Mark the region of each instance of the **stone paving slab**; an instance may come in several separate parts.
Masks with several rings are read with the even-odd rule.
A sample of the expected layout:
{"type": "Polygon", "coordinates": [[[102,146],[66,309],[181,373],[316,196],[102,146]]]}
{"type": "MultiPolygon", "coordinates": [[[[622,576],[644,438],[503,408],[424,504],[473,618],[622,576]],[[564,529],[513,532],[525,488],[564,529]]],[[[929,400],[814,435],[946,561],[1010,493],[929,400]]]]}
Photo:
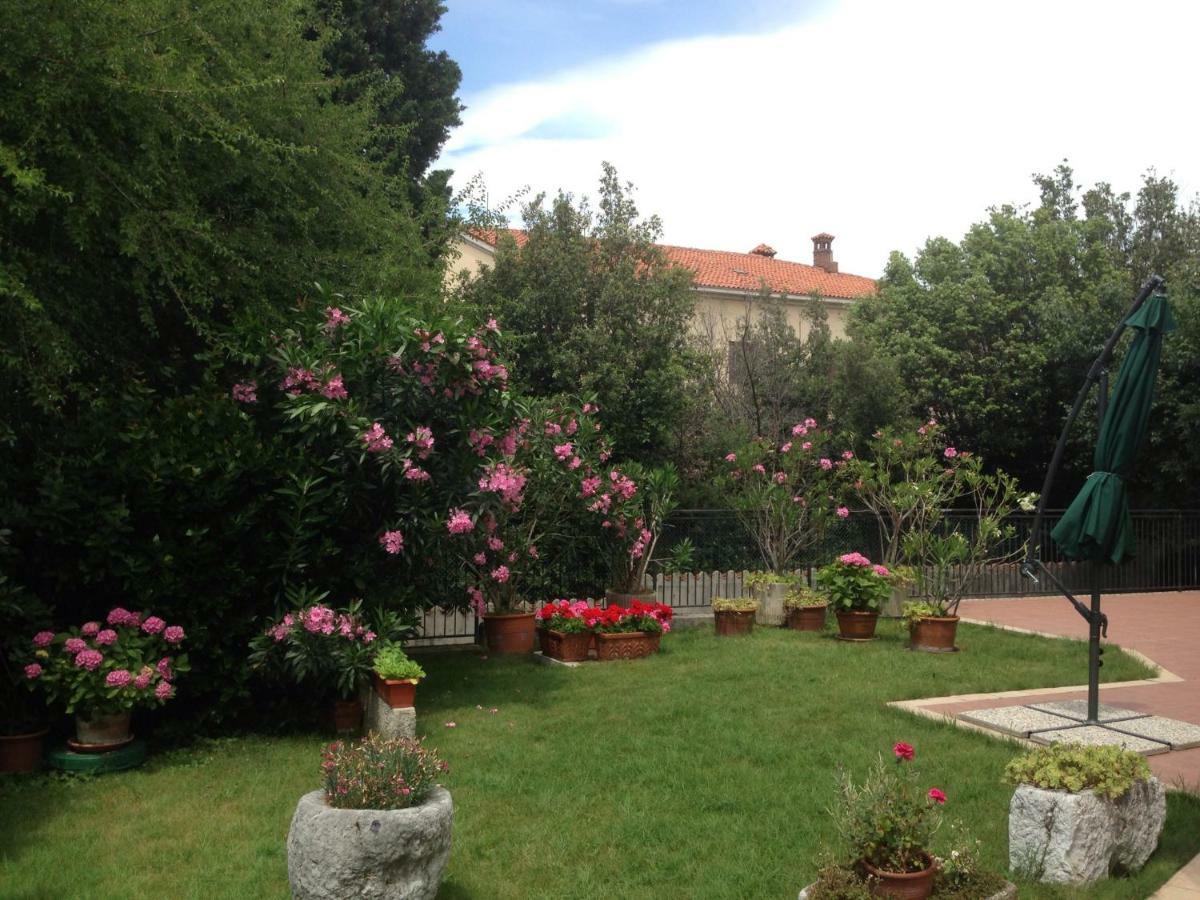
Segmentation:
{"type": "MultiPolygon", "coordinates": [[[[1029,704],[1029,708],[1068,718],[1082,723],[1087,721],[1087,700],[1076,699],[1063,701],[1043,702],[1029,704]]],[[[1148,715],[1145,713],[1100,703],[1098,707],[1098,720],[1103,723],[1140,718],[1148,715]]]]}
{"type": "Polygon", "coordinates": [[[1015,736],[1025,738],[1034,732],[1055,729],[1066,729],[1079,726],[1078,722],[1068,718],[1024,706],[1017,705],[996,708],[972,710],[959,713],[957,717],[964,721],[1015,736]]]}
{"type": "Polygon", "coordinates": [[[541,664],[553,667],[576,668],[580,667],[584,663],[580,662],[574,662],[555,659],[544,655],[541,651],[536,651],[533,655],[535,661],[541,664]]]}
{"type": "Polygon", "coordinates": [[[1168,744],[1116,731],[1109,727],[1094,725],[1076,725],[1070,728],[1035,732],[1029,738],[1038,744],[1075,743],[1090,746],[1115,745],[1147,756],[1169,752],[1171,748],[1168,744]]]}
{"type": "Polygon", "coordinates": [[[1169,744],[1172,750],[1182,750],[1200,746],[1200,726],[1160,716],[1144,716],[1136,719],[1111,723],[1108,727],[1124,733],[1169,744]]]}

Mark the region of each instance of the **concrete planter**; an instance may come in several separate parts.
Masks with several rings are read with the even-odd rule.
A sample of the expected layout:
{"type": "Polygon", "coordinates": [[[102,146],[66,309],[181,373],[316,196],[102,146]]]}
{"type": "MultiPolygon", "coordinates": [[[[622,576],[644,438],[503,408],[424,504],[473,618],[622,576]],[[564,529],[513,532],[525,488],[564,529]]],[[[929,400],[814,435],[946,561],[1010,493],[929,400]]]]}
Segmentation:
{"type": "Polygon", "coordinates": [[[369,900],[434,900],[450,853],[453,809],[450,793],[438,786],[423,805],[399,810],[363,810],[335,809],[326,804],[323,790],[312,791],[300,798],[288,835],[288,876],[294,899],[307,900],[342,898],[365,898],[369,900]]]}
{"type": "MultiPolygon", "coordinates": [[[[1014,900],[1018,897],[1016,886],[1010,882],[1006,882],[1003,888],[987,898],[982,898],[982,900],[1014,900]]],[[[809,885],[800,891],[798,896],[798,900],[810,900],[810,896],[815,885],[809,885]]]]}
{"type": "Polygon", "coordinates": [[[784,601],[791,586],[785,583],[769,583],[755,589],[753,593],[760,605],[755,617],[756,623],[760,625],[775,626],[782,626],[785,621],[784,601]]]}
{"type": "Polygon", "coordinates": [[[1010,869],[1041,881],[1053,883],[1086,883],[1107,877],[1112,870],[1136,871],[1142,867],[1156,847],[1166,816],[1165,792],[1157,777],[1135,782],[1127,794],[1116,800],[1103,799],[1090,790],[1077,793],[1047,790],[1024,784],[1017,787],[1010,804],[1009,833],[1010,869]]]}

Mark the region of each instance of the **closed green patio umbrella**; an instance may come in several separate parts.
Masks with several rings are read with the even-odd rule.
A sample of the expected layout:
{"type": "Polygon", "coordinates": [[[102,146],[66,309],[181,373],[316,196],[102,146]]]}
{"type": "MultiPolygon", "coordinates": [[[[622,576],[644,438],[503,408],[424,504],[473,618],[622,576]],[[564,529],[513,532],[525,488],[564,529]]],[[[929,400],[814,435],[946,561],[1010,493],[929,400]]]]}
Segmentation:
{"type": "Polygon", "coordinates": [[[1133,553],[1133,539],[1126,488],[1127,481],[1132,475],[1137,454],[1147,432],[1164,334],[1173,330],[1175,326],[1165,295],[1153,294],[1124,324],[1137,331],[1121,367],[1102,419],[1093,458],[1093,471],[1050,535],[1067,557],[1119,563],[1133,553]]]}

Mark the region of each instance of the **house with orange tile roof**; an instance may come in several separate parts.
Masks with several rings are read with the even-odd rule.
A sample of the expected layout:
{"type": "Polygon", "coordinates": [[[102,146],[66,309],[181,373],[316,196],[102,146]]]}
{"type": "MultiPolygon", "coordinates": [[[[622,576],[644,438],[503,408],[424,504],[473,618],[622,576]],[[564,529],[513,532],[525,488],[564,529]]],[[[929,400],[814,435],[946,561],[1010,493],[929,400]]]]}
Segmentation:
{"type": "MultiPolygon", "coordinates": [[[[823,232],[813,237],[813,263],[808,264],[778,259],[774,249],[762,243],[746,253],[659,245],[669,263],[692,271],[696,303],[695,327],[718,345],[739,334],[739,322],[754,316],[755,304],[764,289],[784,301],[789,323],[802,338],[810,325],[804,313],[811,298],[817,296],[825,311],[832,335],[843,338],[848,311],[858,298],[876,293],[875,280],[841,272],[833,258],[833,235],[823,232]]],[[[498,235],[494,230],[461,235],[456,247],[457,257],[447,273],[448,281],[462,272],[474,273],[494,260],[498,235]]],[[[528,238],[524,231],[512,228],[508,232],[521,247],[528,238]]]]}

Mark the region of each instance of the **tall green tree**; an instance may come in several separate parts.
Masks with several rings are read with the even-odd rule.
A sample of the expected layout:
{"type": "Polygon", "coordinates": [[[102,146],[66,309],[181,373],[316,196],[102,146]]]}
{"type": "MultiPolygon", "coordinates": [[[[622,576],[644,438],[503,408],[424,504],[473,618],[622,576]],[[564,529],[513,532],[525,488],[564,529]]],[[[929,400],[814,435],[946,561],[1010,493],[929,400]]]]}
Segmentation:
{"type": "Polygon", "coordinates": [[[597,397],[607,429],[622,454],[650,462],[671,458],[688,400],[688,381],[698,359],[687,339],[693,310],[692,273],[670,265],[655,243],[662,232],[658,217],[640,218],[630,185],[621,183],[613,166],[605,163],[595,210],[588,199],[561,193],[551,201],[541,194],[524,208],[525,235],[521,246],[502,233],[494,266],[460,288],[460,299],[499,319],[515,353],[517,386],[538,397],[579,392],[597,397]]]}

